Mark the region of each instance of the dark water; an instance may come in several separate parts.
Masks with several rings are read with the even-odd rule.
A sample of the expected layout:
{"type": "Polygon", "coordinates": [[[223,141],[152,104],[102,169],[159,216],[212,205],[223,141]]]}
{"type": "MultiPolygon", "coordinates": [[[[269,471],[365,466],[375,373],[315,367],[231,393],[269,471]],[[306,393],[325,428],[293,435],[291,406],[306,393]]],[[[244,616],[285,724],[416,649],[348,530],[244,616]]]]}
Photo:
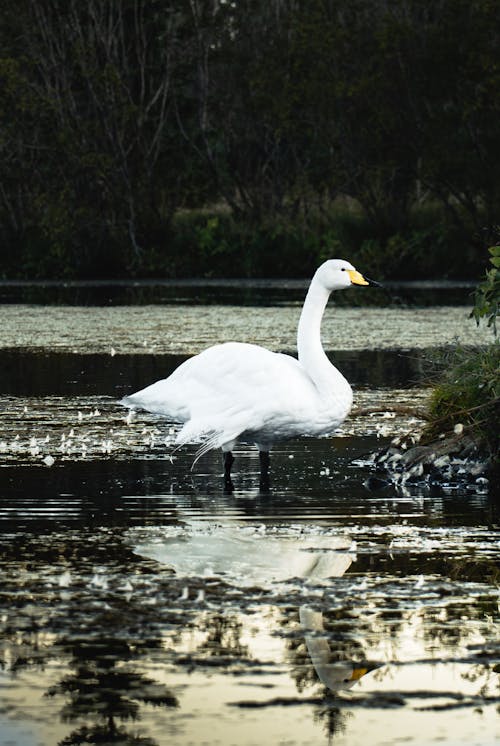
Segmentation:
{"type": "MultiPolygon", "coordinates": [[[[292,440],[273,451],[270,489],[259,489],[257,453],[243,445],[236,453],[233,491],[224,489],[220,455],[211,451],[193,466],[195,446],[172,453],[171,424],[145,414],[129,423],[115,398],[164,374],[179,362],[179,356],[76,354],[12,349],[1,352],[0,482],[0,744],[18,746],[212,744],[428,744],[493,746],[498,740],[500,650],[498,633],[499,517],[493,490],[479,484],[467,490],[431,491],[416,487],[369,489],[370,454],[386,444],[401,422],[382,418],[388,433],[371,418],[345,430],[344,437],[292,440]]],[[[404,395],[417,401],[423,368],[421,353],[351,351],[335,358],[355,384],[375,387],[363,394],[370,401],[390,402],[404,395]]]]}
{"type": "MultiPolygon", "coordinates": [[[[153,381],[166,377],[188,357],[187,355],[149,354],[123,354],[112,356],[98,353],[82,354],[42,351],[38,352],[19,349],[2,349],[0,353],[0,395],[13,396],[44,396],[53,394],[61,396],[109,395],[117,398],[143,387],[153,381]]],[[[335,351],[329,355],[353,386],[369,386],[373,388],[404,387],[420,385],[427,382],[433,373],[432,353],[428,350],[394,350],[335,351]]]]}
{"type": "MultiPolygon", "coordinates": [[[[36,282],[0,281],[0,303],[25,303],[41,305],[53,304],[74,305],[128,305],[165,303],[188,304],[233,304],[254,306],[302,303],[309,280],[234,280],[200,279],[196,280],[144,280],[135,282],[125,281],[42,281],[36,282]]],[[[445,305],[470,305],[475,282],[467,281],[386,282],[383,289],[370,289],[369,293],[362,294],[349,292],[341,295],[336,301],[339,305],[375,305],[398,304],[414,306],[445,305]]]]}
{"type": "Polygon", "coordinates": [[[292,441],[272,453],[273,482],[269,491],[258,489],[258,455],[249,447],[235,452],[235,491],[228,494],[222,483],[222,461],[218,453],[207,454],[191,471],[195,447],[187,447],[177,454],[173,463],[163,454],[144,458],[87,460],[59,462],[50,469],[31,465],[5,466],[2,470],[2,498],[0,516],[3,528],[40,530],[42,526],[70,527],[96,525],[114,527],[142,524],[168,524],[180,517],[216,519],[218,515],[258,521],[290,520],[311,521],[337,520],[349,524],[358,519],[381,521],[384,515],[390,520],[406,513],[418,523],[429,522],[435,512],[442,523],[472,525],[478,522],[490,523],[495,521],[495,503],[485,494],[466,493],[437,495],[399,492],[389,485],[373,493],[363,483],[371,473],[365,460],[370,452],[383,446],[387,440],[367,437],[350,438],[306,439],[292,441]]]}

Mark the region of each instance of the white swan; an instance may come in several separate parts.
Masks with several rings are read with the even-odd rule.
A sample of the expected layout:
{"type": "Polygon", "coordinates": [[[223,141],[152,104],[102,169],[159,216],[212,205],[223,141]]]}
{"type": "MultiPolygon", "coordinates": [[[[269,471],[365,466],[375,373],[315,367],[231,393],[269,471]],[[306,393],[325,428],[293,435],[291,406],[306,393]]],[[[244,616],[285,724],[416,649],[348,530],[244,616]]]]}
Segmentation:
{"type": "Polygon", "coordinates": [[[299,435],[321,436],[332,432],[345,419],[352,405],[352,390],[347,380],[329,361],[322,347],[320,333],[321,320],[331,291],[357,285],[378,285],[364,277],[349,263],[343,260],[328,260],[319,267],[312,279],[301,313],[297,336],[298,360],[286,354],[275,353],[257,345],[231,342],[213,346],[183,363],[168,377],[122,399],[121,403],[127,407],[144,409],[184,424],[176,439],[178,445],[193,442],[202,443],[196,458],[213,448],[222,447],[226,484],[231,485],[230,472],[233,461],[232,450],[238,440],[255,443],[260,452],[261,480],[264,485],[268,479],[269,450],[276,441],[299,435]]]}

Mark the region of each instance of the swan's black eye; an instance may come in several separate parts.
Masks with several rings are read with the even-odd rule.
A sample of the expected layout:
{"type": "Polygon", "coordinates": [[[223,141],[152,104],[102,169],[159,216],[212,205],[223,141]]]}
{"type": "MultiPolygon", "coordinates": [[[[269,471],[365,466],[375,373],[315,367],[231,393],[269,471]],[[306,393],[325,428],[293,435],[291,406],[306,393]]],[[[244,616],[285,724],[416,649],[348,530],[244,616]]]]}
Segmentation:
{"type": "Polygon", "coordinates": [[[345,268],[341,268],[341,271],[346,271],[345,268]]]}

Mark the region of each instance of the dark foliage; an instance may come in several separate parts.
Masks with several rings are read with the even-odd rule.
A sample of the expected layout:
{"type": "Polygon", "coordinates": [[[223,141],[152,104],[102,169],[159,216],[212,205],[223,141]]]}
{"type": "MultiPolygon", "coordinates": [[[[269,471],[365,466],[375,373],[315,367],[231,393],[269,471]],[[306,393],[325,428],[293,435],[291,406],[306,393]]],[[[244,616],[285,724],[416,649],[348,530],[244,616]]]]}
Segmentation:
{"type": "Polygon", "coordinates": [[[0,276],[78,276],[208,274],[281,275],[304,274],[324,255],[359,256],[391,276],[480,276],[483,267],[478,259],[500,217],[500,6],[492,0],[245,0],[233,3],[216,0],[64,0],[4,0],[0,12],[0,276]]]}
{"type": "Polygon", "coordinates": [[[475,294],[476,303],[471,314],[479,325],[481,318],[487,316],[494,338],[491,345],[473,350],[454,347],[444,353],[444,358],[441,362],[441,374],[432,396],[430,411],[430,420],[425,437],[435,437],[447,430],[465,427],[467,432],[475,438],[478,448],[484,449],[497,464],[500,458],[500,442],[498,424],[500,415],[500,344],[498,340],[496,323],[500,304],[500,247],[496,246],[489,248],[491,268],[486,273],[482,283],[478,285],[475,294]]]}

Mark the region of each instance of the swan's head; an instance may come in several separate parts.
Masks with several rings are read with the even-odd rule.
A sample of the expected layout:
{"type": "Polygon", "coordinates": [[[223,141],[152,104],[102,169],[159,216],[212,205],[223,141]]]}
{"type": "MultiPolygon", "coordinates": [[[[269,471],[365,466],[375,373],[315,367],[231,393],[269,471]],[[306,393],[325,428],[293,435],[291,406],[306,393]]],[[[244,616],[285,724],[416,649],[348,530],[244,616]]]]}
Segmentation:
{"type": "Polygon", "coordinates": [[[359,272],[348,261],[337,259],[333,259],[325,262],[319,267],[314,277],[330,292],[334,290],[343,289],[356,285],[368,286],[369,285],[377,285],[379,284],[366,278],[359,272]]]}

